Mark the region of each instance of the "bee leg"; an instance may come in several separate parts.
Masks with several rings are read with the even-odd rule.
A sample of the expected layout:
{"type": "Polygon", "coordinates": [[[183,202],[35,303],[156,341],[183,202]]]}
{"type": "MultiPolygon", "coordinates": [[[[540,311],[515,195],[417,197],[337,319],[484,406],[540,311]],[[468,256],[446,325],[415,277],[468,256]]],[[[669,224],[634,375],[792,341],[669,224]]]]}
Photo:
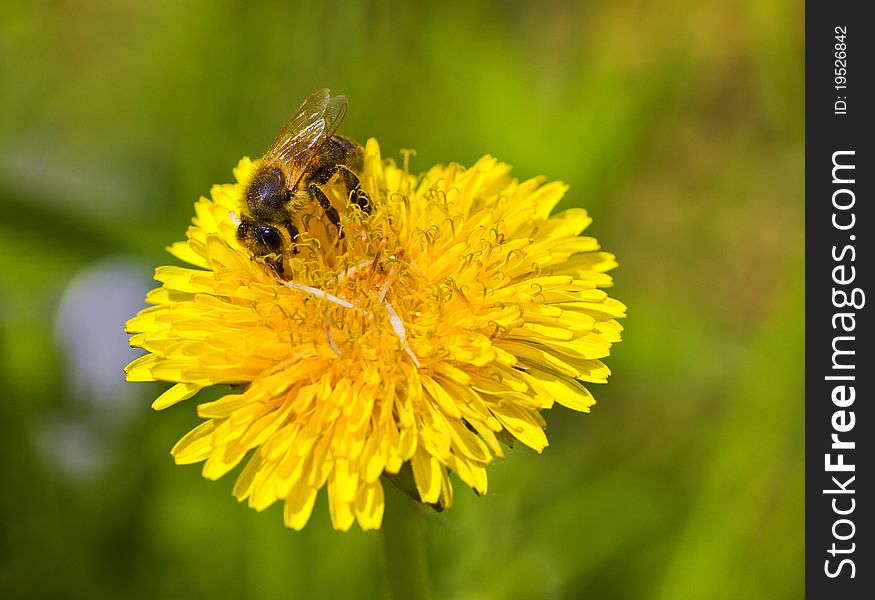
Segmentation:
{"type": "Polygon", "coordinates": [[[281,279],[287,279],[284,272],[284,266],[281,257],[273,260],[267,260],[266,263],[277,275],[281,279]]]}
{"type": "Polygon", "coordinates": [[[344,165],[337,165],[337,172],[339,177],[350,192],[352,202],[361,208],[366,214],[370,214],[372,209],[369,196],[361,187],[359,178],[350,168],[344,165]]]}
{"type": "Polygon", "coordinates": [[[325,165],[315,170],[312,176],[312,180],[321,185],[327,183],[336,174],[347,189],[349,190],[352,202],[358,206],[367,214],[371,214],[371,205],[369,197],[365,191],[361,189],[360,180],[354,171],[348,166],[338,163],[334,163],[325,165]]]}
{"type": "Polygon", "coordinates": [[[340,231],[340,218],[338,213],[332,205],[327,197],[317,185],[313,183],[310,183],[308,188],[310,192],[316,199],[333,225],[340,231]]]}

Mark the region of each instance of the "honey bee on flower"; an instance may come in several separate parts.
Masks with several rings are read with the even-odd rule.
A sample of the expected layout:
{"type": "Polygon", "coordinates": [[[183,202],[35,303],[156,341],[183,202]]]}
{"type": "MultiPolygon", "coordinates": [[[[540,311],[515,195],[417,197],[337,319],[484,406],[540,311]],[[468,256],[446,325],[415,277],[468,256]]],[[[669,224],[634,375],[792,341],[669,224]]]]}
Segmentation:
{"type": "Polygon", "coordinates": [[[294,250],[300,230],[308,228],[303,218],[309,208],[311,217],[317,204],[322,214],[341,236],[341,217],[321,188],[335,178],[339,179],[349,192],[351,201],[366,213],[370,213],[370,201],[361,188],[358,176],[363,160],[363,148],[351,139],[335,134],[347,110],[346,96],[331,97],[327,89],[321,89],[307,98],[288,121],[258,164],[244,190],[237,232],[237,239],[252,252],[254,256],[268,264],[281,278],[284,274],[284,257],[294,250]]]}

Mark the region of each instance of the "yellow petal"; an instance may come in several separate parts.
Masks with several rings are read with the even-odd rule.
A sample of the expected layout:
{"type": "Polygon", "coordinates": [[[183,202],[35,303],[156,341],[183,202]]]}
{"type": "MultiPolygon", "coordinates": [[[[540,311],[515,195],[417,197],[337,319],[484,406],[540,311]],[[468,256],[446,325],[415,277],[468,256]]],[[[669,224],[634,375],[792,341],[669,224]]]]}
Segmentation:
{"type": "Polygon", "coordinates": [[[440,495],[441,487],[441,482],[439,464],[436,460],[423,450],[421,449],[415,453],[411,459],[411,465],[417,489],[421,498],[422,502],[430,504],[437,502],[440,495]]]}
{"type": "Polygon", "coordinates": [[[204,386],[188,383],[179,383],[170,388],[162,394],[152,403],[151,407],[156,410],[163,410],[177,403],[190,398],[199,392],[204,386]]]}
{"type": "Polygon", "coordinates": [[[205,258],[193,250],[191,245],[187,242],[176,242],[166,248],[169,253],[175,257],[183,261],[205,269],[208,268],[208,263],[205,258]]]}
{"type": "Polygon", "coordinates": [[[540,453],[548,444],[542,425],[534,412],[521,408],[512,402],[491,404],[490,409],[512,435],[526,445],[540,453]]]}
{"type": "Polygon", "coordinates": [[[171,451],[172,456],[177,464],[189,464],[199,462],[208,458],[213,449],[212,439],[212,435],[215,429],[215,422],[210,420],[201,424],[181,438],[174,446],[171,451]]]}
{"type": "Polygon", "coordinates": [[[296,530],[301,530],[308,521],[311,515],[317,494],[317,489],[312,488],[301,481],[300,485],[294,487],[286,498],[284,505],[284,522],[287,527],[296,530]]]}
{"type": "Polygon", "coordinates": [[[355,502],[355,509],[356,519],[362,529],[367,530],[379,529],[381,525],[384,511],[384,491],[381,482],[379,480],[359,486],[355,502]]]}
{"type": "Polygon", "coordinates": [[[532,379],[534,385],[552,400],[574,410],[589,412],[591,407],[596,402],[591,393],[578,382],[555,375],[542,370],[532,368],[525,374],[532,379]]]}
{"type": "Polygon", "coordinates": [[[355,520],[355,514],[353,508],[353,503],[343,499],[342,495],[338,493],[336,477],[330,477],[328,481],[328,488],[329,510],[333,527],[338,530],[343,531],[347,531],[355,520]]]}
{"type": "Polygon", "coordinates": [[[235,442],[232,442],[220,448],[215,449],[204,464],[202,474],[206,479],[217,480],[238,465],[247,452],[247,448],[242,445],[235,442]]]}

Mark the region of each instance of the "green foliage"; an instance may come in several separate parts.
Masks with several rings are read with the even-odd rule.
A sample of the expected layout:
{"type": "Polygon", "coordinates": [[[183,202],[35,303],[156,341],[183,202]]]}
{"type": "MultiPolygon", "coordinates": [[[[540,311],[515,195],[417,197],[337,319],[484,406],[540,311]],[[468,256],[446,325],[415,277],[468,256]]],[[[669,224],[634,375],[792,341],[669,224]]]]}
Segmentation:
{"type": "MultiPolygon", "coordinates": [[[[430,514],[425,530],[435,598],[798,598],[802,593],[803,514],[802,255],[802,7],[796,3],[573,2],[357,3],[122,3],[99,0],[86,3],[12,3],[0,24],[0,367],[7,395],[1,405],[0,596],[44,598],[266,598],[377,597],[385,593],[379,533],[333,533],[322,496],[304,532],[285,530],[279,506],[258,515],[230,498],[233,474],[215,484],[202,480],[196,467],[173,467],[168,448],[197,421],[193,405],[184,403],[158,415],[145,410],[160,386],[129,384],[109,410],[72,381],[70,354],[57,339],[55,320],[62,293],[82,270],[109,256],[124,255],[147,268],[170,260],[161,249],[182,236],[196,198],[230,176],[240,155],[258,156],[300,100],[319,86],[350,96],[350,109],[342,131],[361,140],[377,136],[387,157],[414,147],[413,170],[450,160],[468,164],[488,152],[510,163],[519,178],[544,174],[572,185],[562,207],[584,206],[595,216],[592,232],[619,260],[614,295],[628,304],[627,335],[608,362],[615,373],[609,386],[592,389],[599,403],[588,416],[557,408],[547,414],[551,446],[539,457],[519,446],[490,468],[490,492],[480,499],[459,485],[453,510],[430,514]],[[91,446],[96,468],[72,468],[70,461],[91,446]]],[[[114,321],[100,325],[115,332],[124,324],[114,321]]]]}

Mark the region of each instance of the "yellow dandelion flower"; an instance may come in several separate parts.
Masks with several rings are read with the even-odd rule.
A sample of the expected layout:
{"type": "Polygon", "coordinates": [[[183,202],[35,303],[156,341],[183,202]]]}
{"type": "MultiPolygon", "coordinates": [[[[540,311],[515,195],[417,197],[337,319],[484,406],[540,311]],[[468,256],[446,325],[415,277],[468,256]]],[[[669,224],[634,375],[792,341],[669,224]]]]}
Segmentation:
{"type": "Polygon", "coordinates": [[[521,182],[509,176],[510,167],[487,155],[468,169],[458,165],[438,166],[417,177],[381,156],[376,140],[368,141],[360,181],[374,205],[370,215],[349,204],[341,184],[325,186],[332,203],[344,210],[342,237],[315,213],[284,262],[287,281],[241,246],[236,237],[236,217],[245,185],[259,163],[243,158],[234,172],[238,183],[213,186],[210,198],[199,198],[186,241],[173,244],[168,251],[193,267],[163,266],[154,275],[162,285],[147,295],[148,307],[127,323],[132,345],[148,352],[126,368],[128,380],[175,382],[152,406],[159,411],[189,398],[208,385],[231,384],[228,395],[197,407],[204,422],[182,438],[171,451],[177,464],[203,463],[204,478],[219,479],[248,457],[232,493],[258,511],[283,500],[286,526],[299,530],[308,522],[318,491],[326,486],[333,527],[346,531],[356,520],[362,529],[380,528],[384,504],[381,476],[409,468],[420,501],[448,508],[452,502],[451,472],[480,495],[487,492],[486,464],[505,455],[502,444],[515,439],[540,453],[548,444],[540,411],[557,403],[585,413],[595,401],[584,383],[605,383],[610,371],[602,361],[620,336],[625,307],[601,289],[612,285],[608,272],[617,262],[593,238],[579,235],[592,221],[582,208],[550,214],[568,187],[538,178],[521,182]]]}

